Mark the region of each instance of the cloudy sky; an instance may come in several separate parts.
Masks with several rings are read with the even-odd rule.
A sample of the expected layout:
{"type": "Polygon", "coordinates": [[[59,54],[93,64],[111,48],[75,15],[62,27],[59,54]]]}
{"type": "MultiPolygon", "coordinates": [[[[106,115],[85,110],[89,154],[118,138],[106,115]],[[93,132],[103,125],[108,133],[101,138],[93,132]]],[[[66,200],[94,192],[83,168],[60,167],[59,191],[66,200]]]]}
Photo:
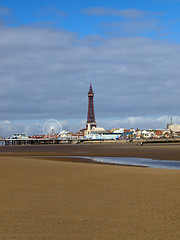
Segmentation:
{"type": "Polygon", "coordinates": [[[42,124],[49,119],[56,119],[61,122],[63,128],[72,131],[77,131],[85,126],[87,114],[87,93],[91,82],[95,95],[95,111],[97,124],[108,129],[119,127],[150,128],[165,128],[172,116],[175,124],[180,124],[180,15],[180,0],[174,0],[87,0],[33,0],[29,1],[19,0],[0,0],[0,136],[8,136],[15,132],[25,132],[29,135],[36,134],[42,134],[42,124]]]}

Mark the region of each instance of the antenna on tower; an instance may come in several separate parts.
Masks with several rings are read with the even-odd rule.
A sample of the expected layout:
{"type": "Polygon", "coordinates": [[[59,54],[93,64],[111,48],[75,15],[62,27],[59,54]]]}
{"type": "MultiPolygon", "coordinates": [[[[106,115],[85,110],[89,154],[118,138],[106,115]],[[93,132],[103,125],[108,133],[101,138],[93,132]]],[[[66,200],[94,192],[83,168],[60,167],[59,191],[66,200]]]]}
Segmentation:
{"type": "Polygon", "coordinates": [[[172,116],[171,118],[171,125],[173,125],[172,116]]]}

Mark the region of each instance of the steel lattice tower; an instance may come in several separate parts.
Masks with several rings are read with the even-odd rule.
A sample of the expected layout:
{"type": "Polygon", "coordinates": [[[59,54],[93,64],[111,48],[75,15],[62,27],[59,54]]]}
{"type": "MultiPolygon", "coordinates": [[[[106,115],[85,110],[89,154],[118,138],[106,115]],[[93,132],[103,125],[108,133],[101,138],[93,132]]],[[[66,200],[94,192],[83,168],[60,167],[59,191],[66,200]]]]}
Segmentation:
{"type": "Polygon", "coordinates": [[[88,129],[88,124],[91,130],[93,128],[91,127],[96,127],[97,123],[96,125],[94,110],[94,105],[93,101],[94,93],[92,87],[91,83],[90,86],[88,94],[88,111],[87,120],[87,124],[86,125],[88,129]]]}

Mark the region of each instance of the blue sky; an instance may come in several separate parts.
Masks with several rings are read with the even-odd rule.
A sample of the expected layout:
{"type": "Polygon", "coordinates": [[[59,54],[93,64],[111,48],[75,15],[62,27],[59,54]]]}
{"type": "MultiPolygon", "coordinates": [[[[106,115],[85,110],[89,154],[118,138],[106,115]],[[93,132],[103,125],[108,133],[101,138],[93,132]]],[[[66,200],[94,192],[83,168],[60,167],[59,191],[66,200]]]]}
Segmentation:
{"type": "MultiPolygon", "coordinates": [[[[79,0],[75,1],[69,0],[63,0],[59,1],[53,0],[24,1],[20,0],[13,1],[1,0],[1,7],[9,11],[8,14],[1,14],[1,17],[4,17],[8,26],[37,25],[48,27],[53,27],[59,29],[63,29],[68,31],[77,33],[79,37],[82,37],[94,34],[101,34],[104,36],[108,31],[105,26],[101,27],[105,24],[109,25],[109,26],[119,22],[126,22],[130,20],[137,21],[138,23],[143,22],[149,23],[149,25],[159,27],[162,36],[159,36],[156,28],[152,29],[146,29],[147,31],[138,32],[139,35],[151,36],[152,37],[167,38],[180,41],[177,33],[179,26],[180,19],[179,14],[179,8],[180,1],[176,0],[148,0],[144,1],[140,0],[133,1],[127,0],[121,1],[117,0],[109,1],[101,0],[103,1],[87,1],[79,0]],[[128,13],[128,9],[133,12],[137,11],[135,15],[128,13]],[[124,10],[124,14],[119,12],[124,10]],[[103,13],[103,9],[107,11],[103,13]],[[97,10],[97,9],[99,9],[99,14],[97,10]]],[[[119,35],[123,34],[119,30],[119,35]]],[[[110,32],[114,32],[112,30],[109,29],[110,32]]]]}
{"type": "Polygon", "coordinates": [[[119,127],[150,128],[165,128],[172,116],[174,123],[180,124],[179,98],[180,94],[180,70],[179,66],[180,58],[180,19],[179,15],[180,7],[180,0],[165,0],[127,1],[111,0],[92,1],[52,0],[25,1],[17,0],[0,0],[0,81],[1,85],[0,96],[0,110],[1,114],[0,135],[11,135],[15,130],[19,132],[25,131],[29,134],[42,133],[42,123],[48,119],[54,118],[60,121],[63,127],[72,131],[76,131],[85,126],[87,111],[87,92],[91,81],[95,94],[95,110],[97,123],[107,129],[119,127]]]}

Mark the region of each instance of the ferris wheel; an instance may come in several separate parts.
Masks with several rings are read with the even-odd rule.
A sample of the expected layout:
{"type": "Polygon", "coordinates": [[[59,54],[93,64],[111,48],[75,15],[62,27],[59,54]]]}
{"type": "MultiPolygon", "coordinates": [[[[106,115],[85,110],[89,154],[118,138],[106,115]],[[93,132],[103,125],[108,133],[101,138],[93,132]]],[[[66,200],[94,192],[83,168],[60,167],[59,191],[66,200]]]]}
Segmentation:
{"type": "Polygon", "coordinates": [[[44,134],[45,135],[52,138],[55,137],[57,137],[60,133],[62,131],[62,127],[60,122],[54,119],[49,119],[51,120],[46,121],[43,126],[43,130],[44,134]]]}

